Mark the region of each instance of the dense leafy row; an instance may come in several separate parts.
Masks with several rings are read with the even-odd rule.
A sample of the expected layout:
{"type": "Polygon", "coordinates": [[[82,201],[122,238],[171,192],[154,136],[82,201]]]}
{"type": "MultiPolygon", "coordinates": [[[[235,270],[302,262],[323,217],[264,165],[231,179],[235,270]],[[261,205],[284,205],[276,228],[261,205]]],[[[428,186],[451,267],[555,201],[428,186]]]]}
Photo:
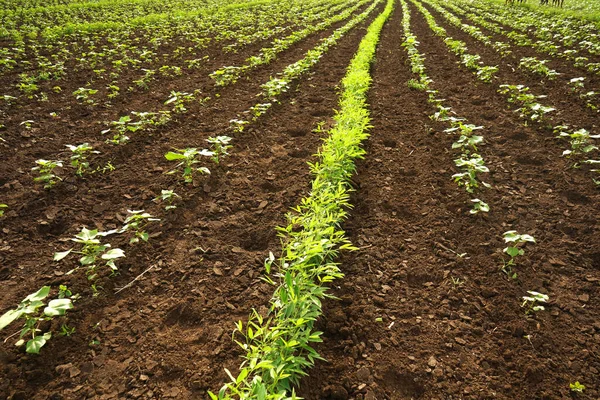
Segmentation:
{"type": "MultiPolygon", "coordinates": [[[[321,312],[321,299],[327,296],[325,284],[343,276],[334,261],[339,250],[352,248],[339,226],[345,217],[351,188],[349,180],[355,169],[354,160],[363,156],[364,150],[359,146],[367,136],[369,113],[366,102],[366,94],[371,82],[369,70],[375,53],[380,31],[393,9],[393,0],[389,0],[385,9],[370,26],[348,68],[348,72],[342,82],[343,90],[340,101],[340,112],[335,116],[336,122],[319,154],[319,161],[311,165],[314,178],[310,196],[304,199],[289,218],[289,226],[280,230],[285,242],[277,276],[281,279],[273,297],[269,316],[264,317],[254,312],[245,328],[240,321],[236,330],[246,338],[246,343],[239,343],[248,353],[237,378],[230,374],[232,382],[227,384],[216,394],[211,394],[212,399],[292,399],[297,398],[292,387],[319,356],[312,347],[311,343],[320,341],[320,332],[314,331],[314,324],[321,312]],[[294,226],[302,227],[299,231],[294,226]]],[[[266,263],[268,273],[276,258],[272,257],[266,263]]]]}

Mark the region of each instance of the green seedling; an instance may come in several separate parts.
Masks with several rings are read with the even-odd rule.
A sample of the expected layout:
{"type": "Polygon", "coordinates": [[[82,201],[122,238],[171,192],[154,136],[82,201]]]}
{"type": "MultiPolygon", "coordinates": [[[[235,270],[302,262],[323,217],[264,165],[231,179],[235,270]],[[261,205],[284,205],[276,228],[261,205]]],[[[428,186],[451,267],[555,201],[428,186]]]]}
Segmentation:
{"type": "Polygon", "coordinates": [[[73,94],[78,101],[83,104],[91,105],[95,105],[96,103],[94,99],[90,96],[97,94],[98,90],[87,88],[79,88],[73,92],[73,94]]]}
{"type": "Polygon", "coordinates": [[[171,110],[175,113],[185,113],[188,111],[184,104],[190,102],[196,99],[194,95],[189,93],[183,92],[172,91],[170,94],[171,97],[164,103],[166,105],[173,104],[173,109],[171,110]]]}
{"type": "Polygon", "coordinates": [[[488,204],[479,199],[472,199],[471,201],[473,204],[473,208],[470,210],[470,214],[477,214],[480,212],[489,212],[490,209],[488,204]]]}
{"type": "Polygon", "coordinates": [[[507,274],[510,278],[515,279],[517,278],[517,273],[513,272],[513,268],[516,264],[515,260],[519,256],[523,256],[525,252],[520,246],[526,243],[535,243],[535,240],[533,236],[526,234],[518,234],[517,231],[512,230],[504,233],[503,236],[505,243],[511,243],[511,245],[506,247],[503,251],[511,258],[508,261],[504,259],[504,264],[502,268],[502,271],[507,274]]]}
{"type": "Polygon", "coordinates": [[[289,82],[283,79],[276,78],[272,78],[266,83],[260,86],[262,87],[264,96],[268,99],[274,101],[281,93],[285,93],[289,88],[289,82]]]}
{"type": "Polygon", "coordinates": [[[23,126],[26,128],[24,129],[30,130],[35,122],[36,121],[30,120],[25,120],[18,125],[23,126]]]}
{"type": "Polygon", "coordinates": [[[161,201],[166,202],[165,210],[168,211],[176,208],[177,207],[173,204],[176,199],[181,198],[181,197],[172,190],[163,190],[165,189],[161,190],[161,194],[154,199],[155,202],[161,201]]]}
{"type": "Polygon", "coordinates": [[[199,150],[196,148],[187,148],[182,150],[177,150],[177,152],[169,152],[165,154],[165,158],[170,161],[182,161],[178,164],[177,164],[174,170],[168,172],[167,174],[172,174],[176,173],[178,168],[182,167],[183,169],[182,177],[186,183],[193,183],[193,172],[199,172],[202,174],[210,174],[210,170],[205,167],[194,167],[194,165],[201,162],[195,158],[198,156],[214,157],[214,153],[212,151],[205,149],[199,150]]]}
{"type": "Polygon", "coordinates": [[[576,383],[571,383],[570,382],[569,387],[572,392],[579,393],[583,393],[586,387],[578,381],[574,382],[576,383]]]}
{"type": "Polygon", "coordinates": [[[466,281],[459,278],[451,277],[451,281],[454,289],[456,290],[458,289],[465,284],[466,281]]]}
{"type": "Polygon", "coordinates": [[[5,209],[9,208],[7,207],[9,206],[5,204],[1,204],[0,202],[0,217],[4,216],[5,209]]]}
{"type": "Polygon", "coordinates": [[[535,57],[523,57],[520,61],[519,68],[525,69],[529,71],[546,77],[551,80],[555,79],[560,74],[555,71],[550,69],[546,66],[547,60],[539,60],[535,57]]]}
{"type": "Polygon", "coordinates": [[[533,291],[527,291],[529,294],[529,296],[523,296],[523,302],[521,306],[526,308],[525,313],[529,315],[536,312],[545,310],[545,307],[538,303],[547,303],[549,299],[548,295],[540,293],[533,291]]]}
{"type": "Polygon", "coordinates": [[[149,222],[160,221],[160,219],[155,218],[150,214],[143,211],[145,210],[126,210],[130,215],[125,219],[125,224],[117,233],[123,233],[127,231],[133,230],[135,232],[134,237],[131,238],[129,243],[132,244],[137,243],[141,240],[147,242],[149,238],[149,234],[144,231],[149,222]]]}
{"type": "Polygon", "coordinates": [[[578,78],[573,78],[569,80],[569,86],[571,87],[572,91],[577,92],[582,91],[584,88],[584,84],[585,78],[583,77],[576,77],[578,78]]]}
{"type": "MultiPolygon", "coordinates": [[[[111,245],[107,243],[102,245],[100,238],[119,232],[116,230],[101,232],[94,230],[89,230],[85,227],[71,240],[81,245],[79,250],[70,249],[66,251],[54,253],[53,261],[60,261],[72,253],[81,255],[79,262],[81,266],[87,268],[86,274],[89,280],[93,280],[97,277],[98,271],[98,263],[102,260],[107,268],[108,266],[113,274],[118,270],[114,260],[125,256],[124,251],[118,248],[110,249],[111,245]]],[[[66,273],[71,274],[80,268],[78,267],[66,273]]]]}
{"type": "Polygon", "coordinates": [[[238,132],[243,132],[245,126],[249,124],[251,122],[247,121],[235,119],[233,119],[229,121],[230,127],[233,131],[238,132]]]}
{"type": "Polygon", "coordinates": [[[210,158],[218,165],[220,158],[229,154],[227,150],[233,147],[233,146],[229,144],[231,142],[232,138],[228,136],[218,136],[214,137],[209,137],[206,141],[212,145],[210,150],[213,152],[213,156],[210,158]]]}
{"type": "Polygon", "coordinates": [[[477,174],[482,173],[486,173],[490,170],[485,166],[483,158],[478,154],[472,154],[470,158],[462,158],[454,160],[457,167],[466,170],[466,172],[458,173],[452,176],[453,180],[460,186],[464,186],[466,191],[469,193],[473,193],[478,188],[480,183],[486,187],[491,186],[484,182],[478,180],[477,174]]]}
{"type": "Polygon", "coordinates": [[[50,300],[46,306],[41,310],[39,309],[45,305],[43,300],[50,294],[50,286],[45,286],[36,292],[27,296],[16,309],[10,310],[0,317],[0,331],[18,319],[25,319],[24,324],[19,336],[20,338],[14,345],[21,346],[26,343],[26,353],[39,354],[40,350],[52,336],[52,332],[41,333],[40,326],[42,322],[51,320],[55,317],[64,315],[66,311],[73,308],[72,300],[64,298],[50,300]],[[30,335],[31,338],[25,342],[25,337],[30,335]]]}
{"type": "Polygon", "coordinates": [[[566,138],[570,141],[571,149],[564,150],[562,155],[568,158],[575,156],[580,156],[589,153],[598,149],[599,148],[591,143],[590,139],[600,139],[600,135],[591,135],[587,130],[582,128],[572,133],[566,132],[560,132],[558,138],[566,138]]]}
{"type": "Polygon", "coordinates": [[[74,334],[76,330],[74,327],[70,327],[66,324],[62,324],[60,328],[59,336],[70,336],[74,334]]]}
{"type": "Polygon", "coordinates": [[[94,151],[92,146],[86,143],[76,146],[70,145],[65,145],[72,153],[71,160],[71,164],[76,170],[76,174],[81,177],[89,168],[89,163],[87,160],[87,153],[98,154],[100,153],[98,151],[94,151]]]}
{"type": "Polygon", "coordinates": [[[49,160],[39,159],[35,161],[37,166],[32,168],[32,171],[39,171],[39,176],[34,178],[35,182],[44,182],[44,188],[48,189],[54,186],[58,182],[63,180],[54,173],[55,168],[64,166],[61,160],[49,160]]]}
{"type": "Polygon", "coordinates": [[[122,144],[127,142],[130,138],[125,133],[131,132],[135,132],[141,129],[142,127],[139,121],[137,122],[133,122],[130,116],[126,115],[119,118],[119,120],[110,122],[111,128],[102,131],[101,133],[105,134],[112,131],[114,127],[115,132],[112,139],[107,140],[108,143],[118,144],[122,144]]]}

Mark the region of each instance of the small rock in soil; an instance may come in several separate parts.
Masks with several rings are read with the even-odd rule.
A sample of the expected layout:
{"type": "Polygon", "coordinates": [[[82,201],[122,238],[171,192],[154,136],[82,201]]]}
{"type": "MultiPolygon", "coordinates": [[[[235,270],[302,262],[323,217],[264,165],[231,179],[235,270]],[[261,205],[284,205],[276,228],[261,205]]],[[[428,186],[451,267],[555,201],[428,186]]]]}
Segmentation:
{"type": "Polygon", "coordinates": [[[367,367],[363,367],[356,372],[356,379],[362,383],[362,382],[366,382],[370,379],[371,375],[370,371],[367,367]]]}
{"type": "Polygon", "coordinates": [[[348,398],[348,393],[344,387],[336,385],[337,386],[334,386],[326,387],[324,391],[326,395],[329,399],[334,400],[347,400],[348,398]]]}
{"type": "Polygon", "coordinates": [[[428,366],[435,368],[436,367],[438,363],[435,357],[433,356],[431,356],[428,361],[428,366]]]}

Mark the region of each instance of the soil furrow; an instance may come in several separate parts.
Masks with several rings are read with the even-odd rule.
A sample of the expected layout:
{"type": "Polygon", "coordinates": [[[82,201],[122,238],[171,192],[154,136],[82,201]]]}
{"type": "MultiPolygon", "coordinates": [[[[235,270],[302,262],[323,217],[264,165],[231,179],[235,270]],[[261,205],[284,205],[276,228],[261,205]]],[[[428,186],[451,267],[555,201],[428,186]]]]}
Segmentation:
{"type": "MultiPolygon", "coordinates": [[[[308,160],[320,145],[320,136],[312,131],[321,120],[327,128],[338,100],[336,89],[369,21],[352,30],[324,56],[312,72],[285,99],[284,103],[246,132],[236,137],[236,147],[212,176],[187,190],[175,189],[187,199],[149,231],[155,235],[146,246],[124,247],[128,255],[121,264],[121,277],[103,281],[104,292],[98,299],[80,299],[68,322],[78,329],[71,338],[54,338],[45,347],[41,357],[31,358],[14,351],[10,342],[1,347],[2,374],[0,394],[34,399],[61,396],[68,398],[176,397],[181,399],[206,397],[206,389],[216,390],[227,379],[223,366],[235,370],[241,361],[240,351],[230,337],[235,321],[245,318],[253,307],[265,307],[273,288],[259,280],[263,261],[269,250],[276,252],[279,244],[274,227],[285,223],[284,214],[309,189],[308,160]],[[113,288],[122,287],[152,265],[151,269],[129,289],[112,296],[113,288]],[[99,344],[88,345],[95,339],[99,344]]],[[[124,202],[133,208],[144,208],[158,216],[162,211],[149,201],[167,183],[175,184],[156,171],[157,181],[140,179],[133,182],[109,181],[106,195],[93,210],[92,196],[82,199],[82,204],[62,209],[57,213],[68,229],[60,233],[37,232],[37,224],[31,223],[32,256],[26,255],[23,246],[25,234],[11,231],[2,244],[15,247],[7,250],[7,262],[2,275],[9,289],[3,293],[2,304],[14,304],[40,283],[64,283],[65,277],[53,277],[53,267],[49,262],[53,246],[62,246],[60,239],[68,236],[80,221],[79,210],[86,212],[85,221],[101,221],[104,229],[118,224],[113,212],[124,212],[123,196],[132,197],[124,202]],[[36,275],[25,275],[35,267],[35,257],[45,263],[36,275]],[[121,204],[116,211],[111,205],[121,204]]],[[[72,280],[73,292],[89,292],[86,282],[72,280]]]]}
{"type": "MultiPolygon", "coordinates": [[[[514,114],[498,106],[502,100],[465,70],[456,66],[454,56],[448,53],[442,41],[433,35],[415,8],[411,7],[414,27],[434,86],[459,115],[478,125],[485,125],[486,144],[480,150],[492,172],[489,181],[495,188],[481,194],[491,206],[490,215],[470,217],[463,192],[451,182],[452,164],[451,139],[424,115],[424,109],[433,112],[424,94],[412,92],[405,85],[410,76],[405,54],[400,52],[400,18],[398,11],[383,34],[375,69],[372,95],[373,127],[366,160],[359,168],[355,206],[346,227],[351,239],[361,250],[342,257],[343,282],[332,293],[342,300],[327,302],[321,329],[325,331],[323,345],[317,348],[329,362],[320,363],[303,385],[306,399],[406,399],[491,398],[514,399],[541,398],[555,399],[567,397],[571,381],[597,382],[594,372],[600,367],[593,355],[598,352],[592,326],[600,304],[589,296],[598,288],[597,228],[588,223],[595,218],[598,195],[580,179],[564,175],[559,164],[548,159],[548,144],[529,128],[522,128],[514,114]],[[528,247],[519,267],[519,281],[511,281],[500,272],[503,232],[512,228],[533,234],[539,243],[528,247]],[[552,300],[546,312],[527,319],[519,301],[527,289],[548,292],[552,300]],[[585,203],[572,203],[575,198],[585,199],[585,203]]],[[[586,399],[597,395],[586,390],[586,399]]]]}

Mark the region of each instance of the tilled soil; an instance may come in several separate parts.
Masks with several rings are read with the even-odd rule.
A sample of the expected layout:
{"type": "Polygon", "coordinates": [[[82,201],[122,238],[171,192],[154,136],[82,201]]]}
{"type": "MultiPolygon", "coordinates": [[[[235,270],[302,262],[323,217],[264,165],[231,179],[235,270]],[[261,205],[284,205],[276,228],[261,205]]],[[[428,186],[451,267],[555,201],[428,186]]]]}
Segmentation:
{"type": "MultiPolygon", "coordinates": [[[[48,191],[33,187],[30,175],[20,175],[14,163],[2,165],[17,176],[4,186],[14,193],[5,200],[10,207],[2,223],[2,305],[6,309],[45,284],[68,284],[72,291],[84,295],[68,318],[68,324],[76,329],[75,335],[50,339],[40,356],[26,355],[15,349],[10,338],[0,349],[1,375],[0,398],[26,399],[67,398],[205,398],[207,389],[217,390],[227,379],[223,367],[235,370],[240,363],[240,351],[229,335],[236,321],[245,320],[251,308],[267,306],[273,288],[261,281],[264,257],[280,246],[275,227],[286,223],[285,214],[308,191],[310,179],[307,163],[320,147],[322,129],[330,128],[338,97],[337,86],[369,23],[383,9],[383,3],[362,23],[342,38],[296,86],[263,118],[235,136],[230,156],[210,167],[212,176],[196,178],[193,185],[183,185],[177,175],[164,175],[173,166],[164,160],[164,153],[173,147],[202,146],[206,137],[226,133],[229,119],[256,103],[260,84],[286,65],[297,60],[331,30],[299,44],[281,56],[278,61],[254,72],[251,78],[220,91],[220,98],[206,109],[191,110],[181,123],[147,137],[135,138],[121,150],[115,172],[82,180],[70,178],[48,191]],[[111,245],[125,249],[126,257],[119,264],[119,276],[99,280],[100,296],[93,299],[89,285],[81,275],[65,275],[77,262],[51,263],[53,251],[69,249],[68,239],[84,226],[106,230],[121,226],[127,209],[144,209],[162,220],[149,226],[149,243],[129,246],[127,237],[108,237],[111,245]],[[183,196],[174,211],[166,214],[152,199],[168,187],[183,196]],[[119,293],[113,293],[134,280],[133,284],[119,293]]],[[[24,156],[19,167],[26,171],[31,160],[24,156]]]]}
{"type": "MultiPolygon", "coordinates": [[[[400,3],[383,30],[373,69],[371,138],[366,142],[367,158],[359,163],[352,211],[344,227],[358,251],[341,255],[340,264],[346,278],[334,283],[331,293],[340,299],[324,301],[325,313],[319,324],[325,341],[316,348],[328,361],[317,363],[302,382],[299,394],[308,399],[568,399],[569,384],[578,380],[587,386],[580,398],[599,398],[600,343],[599,300],[600,271],[598,194],[586,169],[574,169],[560,156],[566,145],[542,126],[525,126],[496,88],[509,79],[543,92],[558,110],[556,120],[595,130],[598,119],[575,101],[568,101],[560,80],[548,86],[529,74],[509,71],[512,64],[446,23],[434,10],[430,10],[451,36],[465,41],[471,53],[480,54],[485,65],[500,65],[499,78],[490,84],[481,83],[449,53],[441,38],[435,37],[416,8],[411,5],[412,30],[417,36],[433,86],[458,115],[484,127],[485,144],[479,149],[491,172],[482,178],[493,187],[476,194],[491,206],[490,214],[470,216],[469,196],[451,180],[456,152],[450,148],[454,138],[442,131],[447,127],[428,118],[435,111],[427,102],[427,94],[409,89],[406,83],[412,76],[402,43],[400,3]],[[533,235],[538,243],[528,244],[516,267],[517,281],[502,274],[502,232],[513,229],[533,235]],[[527,317],[520,301],[529,289],[549,294],[547,310],[527,317]]],[[[234,321],[245,319],[252,308],[264,309],[274,288],[261,281],[263,259],[280,246],[274,227],[285,223],[285,212],[307,194],[310,178],[306,163],[317,150],[321,140],[317,125],[329,126],[338,100],[337,86],[372,17],[348,34],[263,119],[235,137],[231,156],[211,168],[213,174],[185,186],[174,176],[163,174],[173,166],[162,158],[171,147],[202,146],[205,138],[225,132],[229,120],[255,103],[260,85],[315,44],[316,36],[289,50],[277,61],[222,91],[215,102],[194,109],[174,126],[134,140],[111,156],[119,167],[113,173],[84,180],[69,178],[48,192],[31,184],[30,161],[49,152],[42,144],[19,140],[22,149],[0,167],[6,176],[2,200],[11,206],[2,221],[0,267],[2,312],[44,284],[68,284],[74,291],[85,295],[67,317],[76,334],[51,339],[38,357],[15,350],[10,339],[0,346],[0,398],[25,399],[206,398],[206,390],[216,391],[228,379],[223,369],[236,370],[242,353],[230,339],[234,321]],[[127,251],[118,277],[101,279],[101,295],[93,299],[85,278],[64,275],[73,265],[52,264],[52,252],[70,247],[66,241],[83,226],[111,229],[120,226],[127,209],[143,209],[162,219],[149,227],[150,243],[130,246],[126,237],[114,237],[110,243],[127,251]],[[165,213],[152,199],[164,188],[174,188],[183,198],[173,212],[165,213]]],[[[67,143],[57,135],[52,151],[67,143]]],[[[566,73],[578,74],[565,64],[556,64],[566,73]]],[[[194,85],[206,78],[189,77],[194,85]]]]}
{"type": "MultiPolygon", "coordinates": [[[[600,280],[598,252],[598,194],[585,172],[571,169],[561,156],[562,148],[546,130],[523,126],[517,115],[506,107],[506,100],[494,91],[497,84],[480,84],[471,73],[457,65],[457,58],[448,52],[441,38],[434,37],[417,9],[412,7],[412,30],[417,36],[426,59],[427,72],[446,104],[471,123],[485,126],[486,145],[479,149],[491,171],[484,179],[494,187],[479,194],[492,207],[489,215],[469,216],[467,196],[451,182],[454,154],[450,147],[453,139],[427,117],[434,112],[425,94],[409,90],[405,82],[411,78],[405,54],[401,48],[401,13],[398,9],[385,27],[373,72],[374,84],[370,96],[373,129],[366,147],[369,155],[359,167],[355,207],[345,226],[350,238],[360,249],[341,258],[341,267],[346,276],[331,292],[341,301],[328,301],[320,328],[325,332],[324,343],[316,348],[329,362],[319,362],[303,382],[300,394],[309,399],[561,399],[569,397],[569,382],[586,382],[587,389],[579,398],[598,398],[599,337],[597,292],[600,280]],[[518,262],[518,280],[508,279],[499,269],[502,264],[502,232],[512,229],[533,234],[538,243],[527,247],[525,256],[518,262]],[[545,311],[528,318],[521,307],[521,298],[529,289],[549,294],[551,300],[545,311]]],[[[466,41],[471,53],[486,55],[482,47],[440,21],[452,36],[466,41]]],[[[514,82],[533,85],[534,81],[519,75],[514,82]]],[[[594,125],[597,121],[577,121],[594,125]]]]}

